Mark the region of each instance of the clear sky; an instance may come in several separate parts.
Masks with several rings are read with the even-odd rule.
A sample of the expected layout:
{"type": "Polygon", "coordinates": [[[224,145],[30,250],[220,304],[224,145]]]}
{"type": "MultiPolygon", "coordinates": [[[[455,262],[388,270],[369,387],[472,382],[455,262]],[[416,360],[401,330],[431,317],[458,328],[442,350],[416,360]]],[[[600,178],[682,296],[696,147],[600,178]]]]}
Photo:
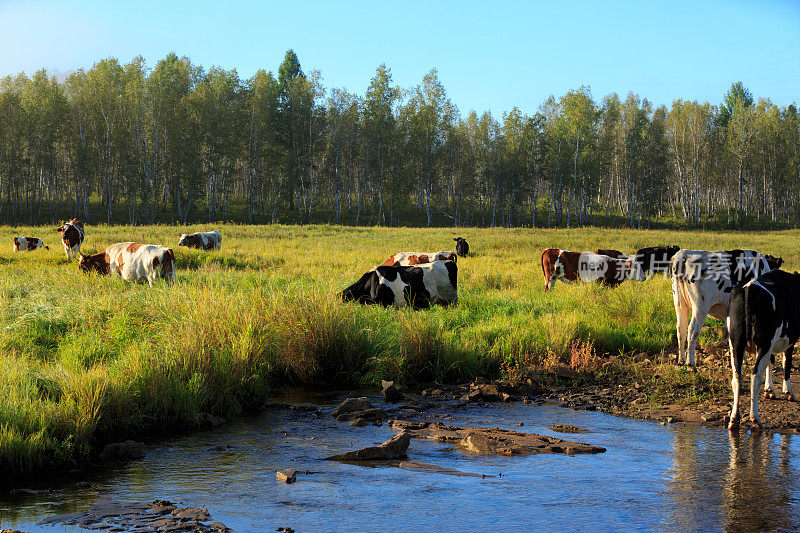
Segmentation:
{"type": "Polygon", "coordinates": [[[657,104],[670,104],[675,98],[696,99],[718,105],[731,83],[741,79],[756,97],[770,97],[775,104],[800,103],[800,0],[704,1],[700,0],[630,1],[595,0],[538,2],[488,1],[283,1],[277,2],[176,1],[0,0],[0,75],[34,71],[43,67],[63,72],[92,66],[95,61],[112,55],[124,63],[141,54],[151,67],[170,51],[190,57],[196,65],[235,68],[244,79],[260,68],[276,71],[287,49],[294,48],[305,70],[320,69],[325,87],[342,87],[363,95],[377,65],[384,62],[391,68],[396,83],[403,87],[415,86],[429,69],[436,67],[449,96],[462,112],[488,110],[497,116],[515,106],[530,114],[551,94],[558,96],[582,85],[589,85],[596,100],[614,91],[623,97],[631,90],[657,104]]]}

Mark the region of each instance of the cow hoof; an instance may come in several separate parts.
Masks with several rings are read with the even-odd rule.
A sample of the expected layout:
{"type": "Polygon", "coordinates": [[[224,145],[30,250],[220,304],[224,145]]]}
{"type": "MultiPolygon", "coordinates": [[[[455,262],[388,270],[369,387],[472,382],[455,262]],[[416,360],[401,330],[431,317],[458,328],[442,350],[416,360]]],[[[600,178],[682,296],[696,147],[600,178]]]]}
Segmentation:
{"type": "Polygon", "coordinates": [[[792,393],[789,393],[786,398],[788,402],[794,402],[795,400],[795,398],[792,393]]]}
{"type": "Polygon", "coordinates": [[[775,397],[775,393],[772,391],[765,391],[764,394],[764,399],[774,399],[775,397]]]}
{"type": "Polygon", "coordinates": [[[728,429],[731,430],[737,430],[739,429],[740,421],[737,417],[736,419],[731,419],[728,425],[728,429]]]}

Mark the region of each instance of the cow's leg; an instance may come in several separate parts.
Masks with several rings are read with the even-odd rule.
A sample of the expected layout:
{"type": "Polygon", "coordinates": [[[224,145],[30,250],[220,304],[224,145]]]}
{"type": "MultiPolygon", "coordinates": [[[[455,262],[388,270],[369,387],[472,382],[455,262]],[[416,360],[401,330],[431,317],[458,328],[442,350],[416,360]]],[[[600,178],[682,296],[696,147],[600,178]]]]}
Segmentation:
{"type": "Polygon", "coordinates": [[[758,392],[760,388],[762,378],[770,359],[771,345],[766,348],[759,348],[757,352],[757,357],[753,369],[753,374],[751,380],[751,400],[750,421],[762,428],[758,414],[758,392]]]}
{"type": "Polygon", "coordinates": [[[72,252],[71,248],[69,246],[65,244],[64,247],[66,257],[69,261],[72,257],[71,252],[72,252]]]}
{"type": "Polygon", "coordinates": [[[685,303],[681,301],[674,289],[673,291],[674,306],[676,315],[676,331],[678,346],[678,364],[683,364],[685,359],[686,340],[687,336],[689,310],[685,303]]]}
{"type": "MultiPolygon", "coordinates": [[[[733,401],[728,428],[732,429],[738,426],[740,421],[740,416],[739,403],[741,392],[741,374],[744,357],[746,353],[744,342],[738,342],[735,346],[729,334],[729,343],[732,374],[731,384],[734,396],[733,401]]],[[[730,318],[728,318],[728,328],[730,333],[730,318]]]]}
{"type": "Polygon", "coordinates": [[[789,348],[784,352],[784,366],[783,387],[782,389],[785,394],[788,401],[794,401],[794,397],[791,388],[791,378],[792,356],[796,339],[791,339],[789,348]]]}
{"type": "Polygon", "coordinates": [[[696,346],[703,326],[709,310],[704,307],[700,308],[692,308],[692,317],[689,323],[688,329],[687,352],[687,363],[694,371],[696,367],[695,356],[696,346]]]}
{"type": "Polygon", "coordinates": [[[767,363],[765,376],[764,395],[764,399],[775,399],[773,373],[773,367],[775,363],[775,354],[770,354],[769,358],[769,362],[767,363]]]}

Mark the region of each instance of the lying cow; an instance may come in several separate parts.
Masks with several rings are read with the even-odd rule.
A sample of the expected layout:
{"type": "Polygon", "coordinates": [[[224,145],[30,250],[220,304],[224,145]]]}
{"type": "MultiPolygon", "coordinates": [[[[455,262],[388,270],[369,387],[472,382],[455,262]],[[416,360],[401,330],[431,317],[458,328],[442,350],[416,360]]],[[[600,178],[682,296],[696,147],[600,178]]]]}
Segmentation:
{"type": "Polygon", "coordinates": [[[665,275],[669,273],[669,268],[672,257],[681,249],[677,246],[662,246],[660,247],[650,247],[639,249],[634,255],[629,257],[625,267],[628,275],[629,279],[637,281],[645,281],[650,279],[656,274],[661,273],[665,275]]]}
{"type": "Polygon", "coordinates": [[[72,219],[56,229],[56,231],[60,232],[62,241],[67,259],[77,258],[80,253],[80,249],[81,245],[84,240],[84,227],[82,222],[77,219],[72,219]]]}
{"type": "Polygon", "coordinates": [[[458,256],[463,257],[467,257],[469,253],[469,245],[465,239],[461,237],[453,238],[456,242],[456,252],[458,256]]]}
{"type": "Polygon", "coordinates": [[[49,250],[49,247],[44,245],[43,241],[39,238],[27,237],[22,237],[18,236],[13,238],[13,252],[28,251],[32,251],[37,249],[42,248],[49,250]]]}
{"type": "Polygon", "coordinates": [[[576,252],[558,249],[546,249],[542,252],[541,259],[542,268],[545,281],[544,291],[551,290],[557,280],[564,282],[582,281],[587,282],[597,282],[610,287],[615,287],[625,279],[625,274],[622,261],[603,255],[587,252],[576,252]]]}
{"type": "Polygon", "coordinates": [[[343,301],[356,301],[363,304],[379,304],[385,306],[421,308],[427,308],[434,304],[445,305],[457,303],[457,264],[452,261],[437,261],[413,266],[397,266],[381,265],[364,274],[357,282],[343,290],[340,295],[343,301]]]}
{"type": "Polygon", "coordinates": [[[210,232],[199,232],[191,234],[181,234],[178,245],[181,246],[206,250],[220,250],[222,237],[219,231],[214,231],[210,232]]]}
{"type": "Polygon", "coordinates": [[[175,270],[175,258],[172,250],[163,246],[142,244],[130,242],[112,244],[102,252],[91,255],[80,255],[79,264],[80,270],[84,272],[96,272],[103,275],[112,274],[128,282],[140,282],[147,281],[151,288],[157,279],[163,278],[170,286],[174,280],[175,270]]]}
{"type": "MultiPolygon", "coordinates": [[[[794,346],[800,336],[800,274],[773,270],[731,291],[730,313],[727,320],[732,370],[732,384],[734,399],[730,417],[729,429],[739,424],[739,399],[741,392],[741,372],[745,354],[749,349],[757,353],[751,380],[751,399],[750,418],[752,422],[761,426],[758,415],[758,392],[765,369],[769,369],[772,354],[784,352],[784,369],[783,390],[789,401],[795,401],[791,389],[790,373],[794,346]]],[[[767,387],[771,390],[771,371],[768,375],[767,387]]]]}
{"type": "Polygon", "coordinates": [[[673,257],[670,264],[670,273],[674,306],[676,314],[679,364],[687,364],[695,369],[695,347],[706,318],[709,315],[720,320],[726,320],[731,293],[735,286],[750,281],[772,269],[763,254],[754,250],[708,251],[696,250],[680,250],[673,257]]]}
{"type": "Polygon", "coordinates": [[[441,251],[432,253],[410,252],[402,252],[396,253],[389,257],[381,266],[411,266],[419,264],[431,263],[435,261],[457,261],[457,256],[456,252],[450,251],[441,251]]]}

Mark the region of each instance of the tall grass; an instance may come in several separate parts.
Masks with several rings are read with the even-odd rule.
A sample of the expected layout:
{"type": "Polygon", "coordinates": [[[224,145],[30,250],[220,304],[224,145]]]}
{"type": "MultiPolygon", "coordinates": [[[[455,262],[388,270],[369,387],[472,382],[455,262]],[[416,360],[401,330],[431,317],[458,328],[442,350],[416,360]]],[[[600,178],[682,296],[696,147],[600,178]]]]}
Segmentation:
{"type": "MultiPolygon", "coordinates": [[[[65,260],[52,227],[0,228],[0,471],[9,476],[82,461],[104,442],[113,439],[198,426],[210,414],[229,417],[262,405],[277,388],[287,384],[364,386],[389,378],[402,381],[459,380],[557,361],[591,371],[598,353],[660,352],[674,346],[674,320],[668,283],[661,278],[644,283],[625,282],[615,291],[593,285],[559,285],[545,294],[538,254],[547,246],[573,249],[616,248],[628,252],[647,245],[669,244],[712,249],[751,247],[785,257],[789,268],[798,265],[800,246],[790,232],[740,233],[688,233],[602,229],[550,230],[359,228],[328,226],[225,226],[221,252],[204,252],[176,247],[177,235],[206,228],[89,226],[83,252],[97,251],[114,242],[127,240],[172,245],[177,257],[177,284],[151,288],[78,272],[76,263],[65,260]],[[341,303],[334,294],[394,252],[450,249],[455,233],[468,237],[473,256],[459,260],[459,305],[418,311],[389,309],[341,303]],[[41,236],[51,251],[11,253],[12,235],[41,236]]],[[[715,340],[713,329],[703,339],[715,340]]]]}

